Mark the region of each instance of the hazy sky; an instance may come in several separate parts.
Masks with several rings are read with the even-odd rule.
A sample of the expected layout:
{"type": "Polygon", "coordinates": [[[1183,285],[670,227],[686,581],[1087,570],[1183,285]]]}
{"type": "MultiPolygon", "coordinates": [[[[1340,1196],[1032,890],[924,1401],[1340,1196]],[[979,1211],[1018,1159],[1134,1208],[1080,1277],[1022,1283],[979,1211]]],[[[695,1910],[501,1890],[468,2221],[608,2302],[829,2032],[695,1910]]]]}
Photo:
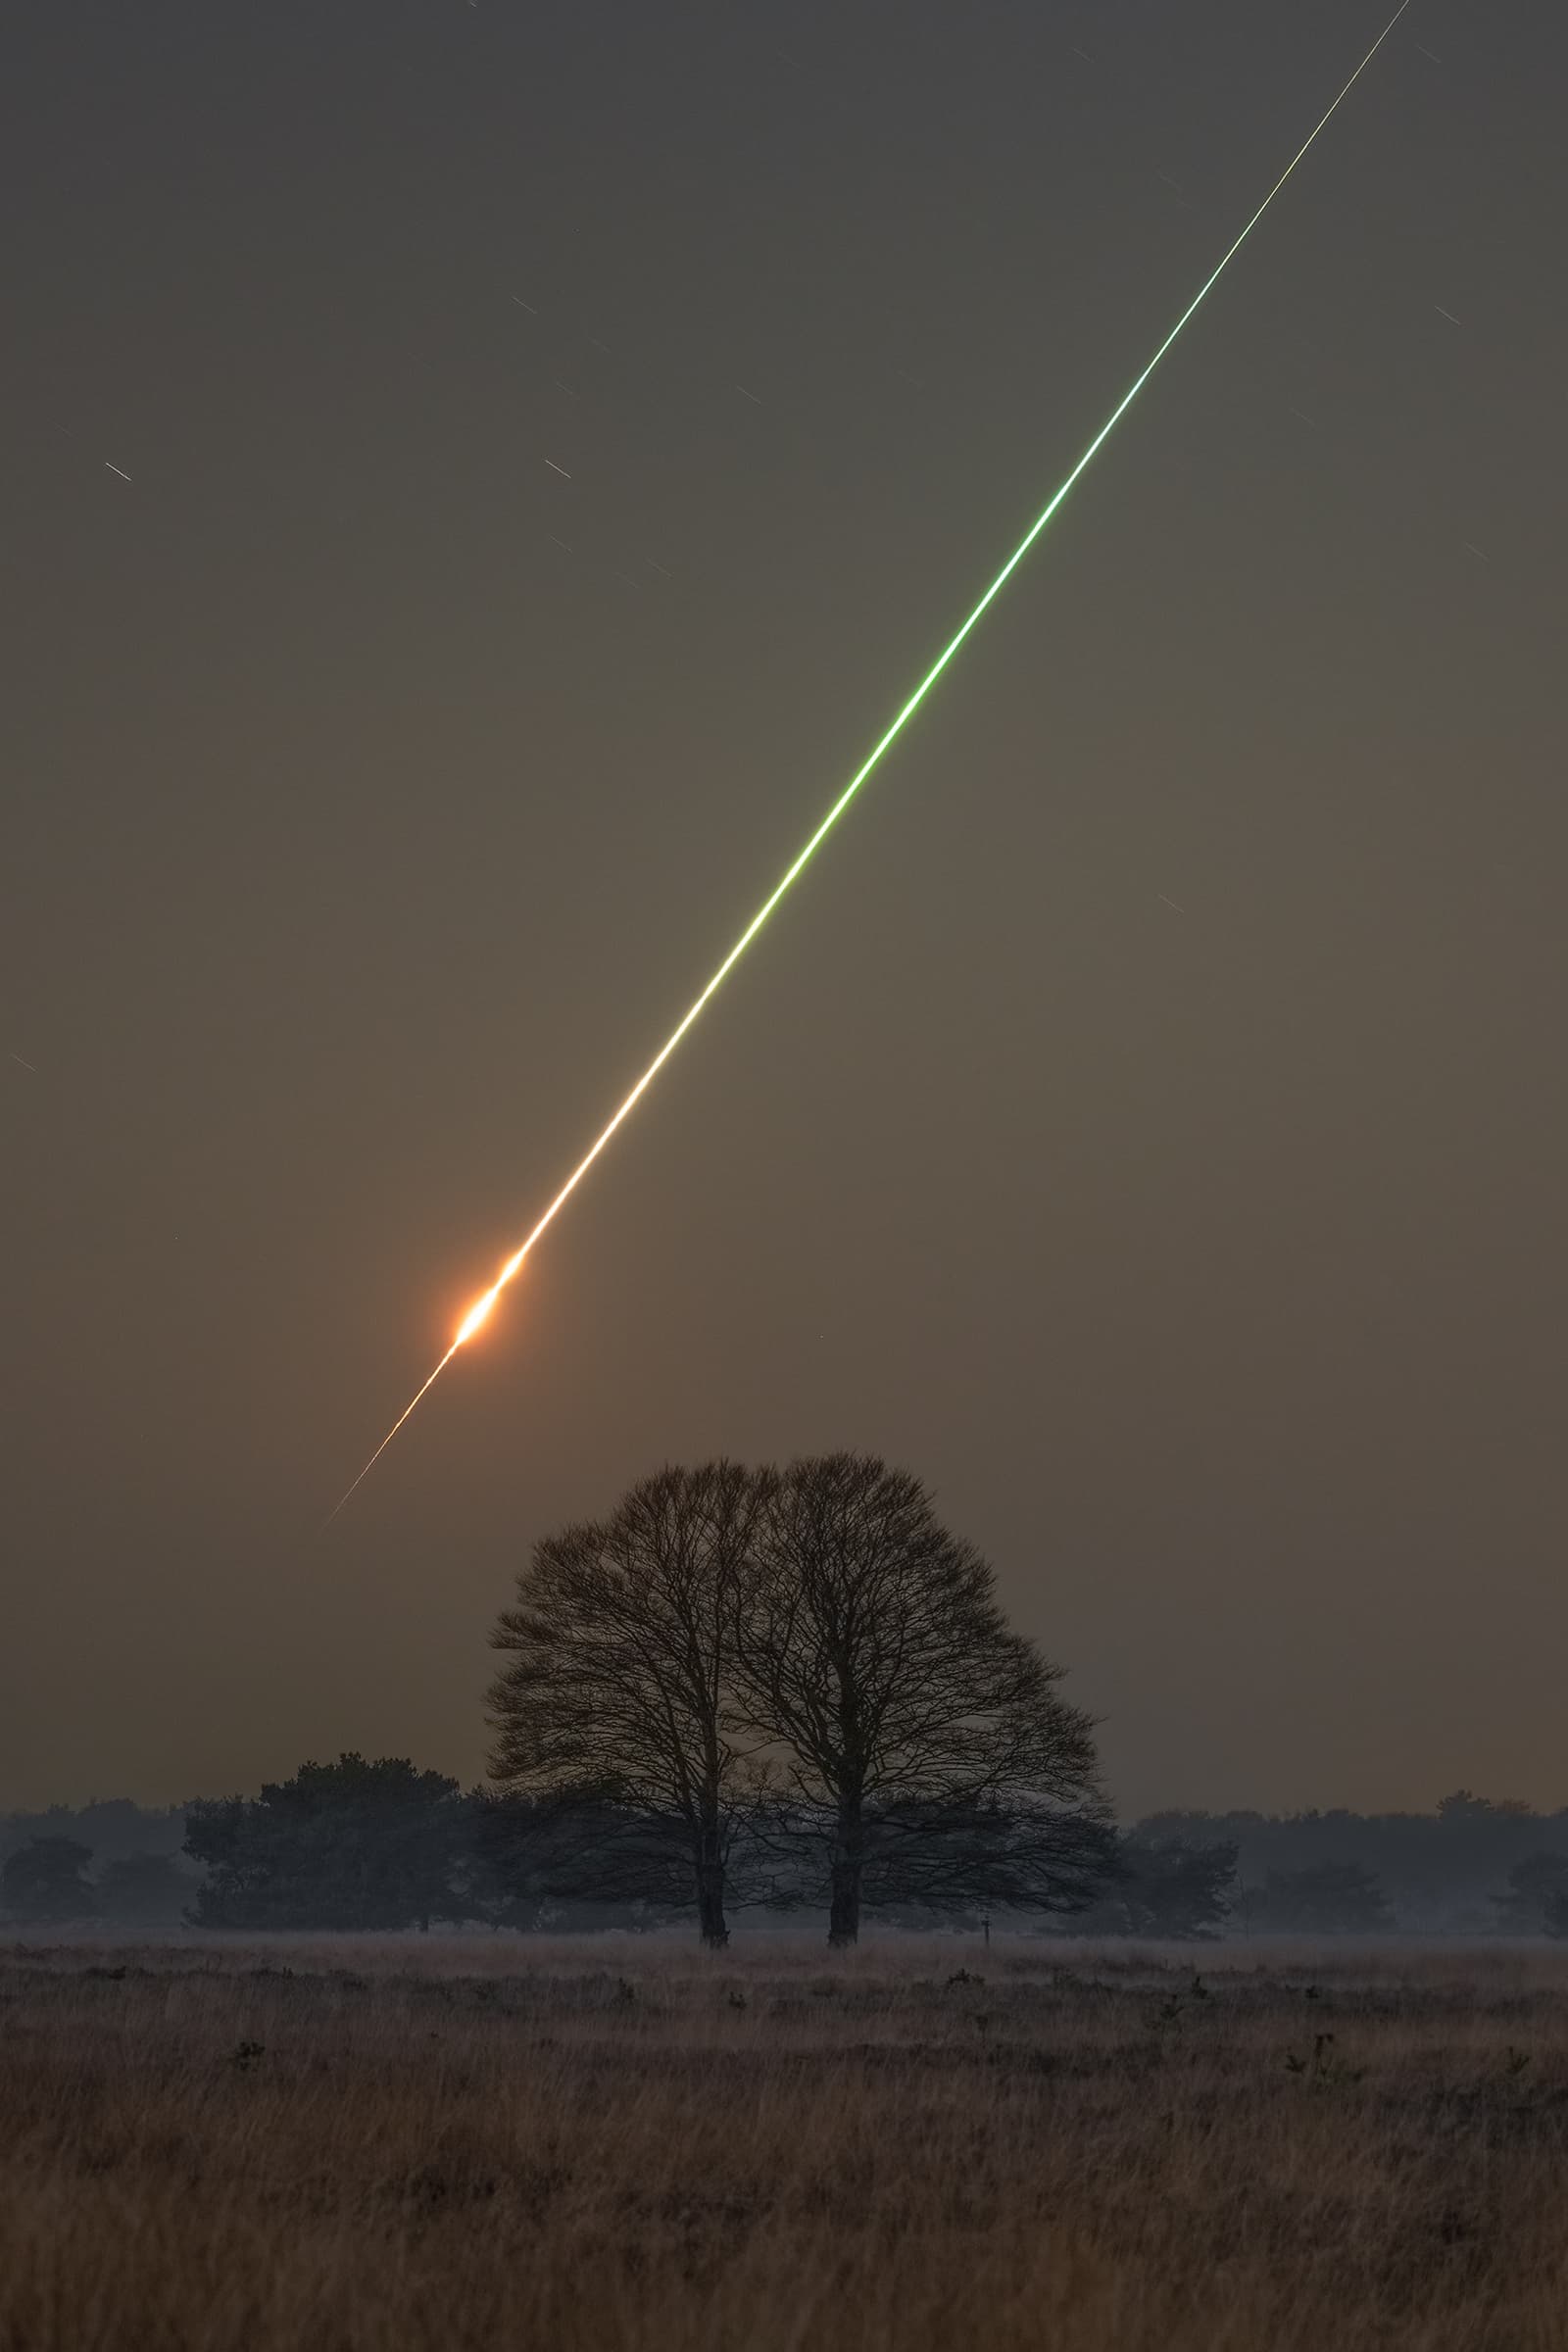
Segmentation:
{"type": "Polygon", "coordinates": [[[1121,1803],[1426,1804],[1456,1783],[1563,1802],[1565,1194],[1564,272],[1563,9],[1419,1],[940,691],[509,1296],[325,1538],[319,1522],[554,1188],[1375,36],[1379,0],[41,0],[7,12],[4,801],[0,850],[5,1606],[0,1653],[0,1802],[232,1790],[346,1745],[477,1771],[488,1625],[532,1539],[665,1460],[867,1446],[920,1471],[1095,1712],[1121,1803]]]}

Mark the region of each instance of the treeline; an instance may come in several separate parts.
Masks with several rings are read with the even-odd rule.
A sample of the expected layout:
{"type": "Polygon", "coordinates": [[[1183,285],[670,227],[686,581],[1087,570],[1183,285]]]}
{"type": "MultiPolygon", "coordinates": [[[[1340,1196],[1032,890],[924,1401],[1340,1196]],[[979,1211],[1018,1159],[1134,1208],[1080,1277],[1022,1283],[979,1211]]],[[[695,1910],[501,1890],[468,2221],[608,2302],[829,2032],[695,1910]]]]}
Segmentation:
{"type": "MultiPolygon", "coordinates": [[[[169,1854],[112,1859],[93,1880],[90,1849],[58,1829],[24,1839],[0,1868],[0,1906],[16,1921],[267,1932],[374,1932],[469,1924],[522,1931],[659,1927],[692,1913],[695,1893],[663,1840],[611,1800],[570,1804],[489,1788],[465,1790],[456,1780],[401,1760],[344,1754],[331,1764],[311,1763],[253,1796],[195,1802],[183,1811],[185,1870],[169,1854]]],[[[1234,1849],[1119,1838],[1101,1825],[1092,1855],[1070,1851],[1071,1875],[1045,1875],[1032,1910],[986,1900],[992,1884],[950,1823],[933,1855],[920,1856],[921,1888],[910,1896],[902,1850],[898,1873],[873,1871],[870,1910],[909,1928],[942,1922],[976,1927],[995,1916],[1041,1924],[1042,1911],[1098,1933],[1174,1936],[1209,1936],[1225,1926],[1234,1875],[1234,1849]]],[[[780,1841],[770,1812],[756,1826],[741,1814],[732,1825],[727,1860],[733,1883],[767,1894],[742,1917],[810,1908],[810,1881],[781,1900],[780,1841]]],[[[987,1824],[979,1850],[985,1856],[998,1831],[987,1824]]]]}
{"type": "Polygon", "coordinates": [[[147,1807],[125,1798],[95,1799],[77,1807],[56,1805],[40,1810],[0,1814],[0,1864],[29,1839],[62,1835],[83,1842],[104,1863],[149,1853],[176,1856],[184,1845],[186,1806],[147,1807]]]}
{"type": "MultiPolygon", "coordinates": [[[[0,1910],[19,1924],[99,1925],[110,1929],[370,1932],[470,1924],[524,1932],[660,1927],[692,1908],[676,1878],[662,1893],[617,1894],[626,1826],[609,1811],[599,1823],[579,1814],[566,1850],[557,1809],[393,1760],[346,1754],[330,1765],[312,1763],[254,1797],[207,1801],[145,1818],[182,1838],[182,1854],[130,1849],[102,1858],[65,1829],[112,1811],[122,1835],[134,1834],[130,1804],[12,1817],[0,1841],[0,1910]]],[[[1098,1886],[1079,1907],[1033,1923],[1047,1932],[1167,1939],[1409,1932],[1568,1936],[1568,1818],[1458,1793],[1431,1815],[1155,1815],[1113,1839],[1098,1886]],[[1383,1854],[1391,1879],[1360,1856],[1383,1854]]],[[[934,1908],[894,1901],[874,1908],[898,1925],[980,1925],[993,1914],[981,1903],[934,1908]]],[[[1015,1927],[1027,1916],[998,1912],[1015,1927]]]]}
{"type": "Polygon", "coordinates": [[[75,1808],[55,1805],[43,1811],[0,1816],[0,1914],[24,1924],[96,1922],[128,1930],[166,1930],[179,1927],[199,1886],[199,1870],[184,1854],[188,1807],[146,1808],[126,1799],[106,1799],[75,1808]]]}
{"type": "Polygon", "coordinates": [[[489,1693],[490,1782],[476,1790],[400,1758],[311,1763],[254,1796],[205,1800],[156,1816],[117,1803],[0,1824],[0,1910],[14,1920],[360,1932],[473,1922],[523,1929],[694,1920],[706,1943],[722,1946],[735,1914],[824,1914],[832,1943],[853,1943],[866,1912],[908,1924],[990,1922],[1148,1936],[1454,1931],[1568,1934],[1568,1816],[1457,1792],[1428,1816],[1155,1814],[1118,1836],[1100,1785],[1091,1719],[1061,1696],[1062,1670],[1006,1621],[989,1563],[942,1524],[919,1481],[871,1457],[838,1454],[761,1470],[722,1461],[644,1479],[607,1518],[574,1524],[537,1544],[491,1637],[503,1663],[489,1693]]]}
{"type": "Polygon", "coordinates": [[[32,1835],[12,1850],[0,1868],[0,1914],[19,1924],[66,1925],[98,1922],[130,1930],[166,1930],[180,1926],[199,1884],[196,1874],[166,1853],[142,1853],[111,1858],[93,1873],[94,1850],[79,1839],[57,1832],[32,1835]]]}
{"type": "MultiPolygon", "coordinates": [[[[152,1814],[123,1801],[0,1821],[0,1910],[19,1924],[97,1924],[114,1929],[375,1932],[435,1925],[479,1925],[522,1931],[659,1927],[691,1907],[675,1880],[659,1896],[614,1894],[625,1825],[578,1816],[565,1853],[557,1810],[394,1760],[346,1754],[330,1765],[311,1763],[253,1798],[228,1798],[152,1814]],[[98,1858],[79,1836],[107,1818],[122,1849],[98,1858]]],[[[1080,1935],[1171,1938],[1395,1932],[1568,1936],[1568,1817],[1458,1792],[1428,1816],[1156,1814],[1114,1838],[1098,1887],[1080,1907],[1035,1925],[1080,1935]]],[[[875,1907],[894,1923],[980,1925],[990,1914],[980,1903],[939,1910],[899,1902],[875,1907]]]]}
{"type": "Polygon", "coordinates": [[[1521,1799],[1489,1799],[1462,1788],[1441,1799],[1434,1812],[1364,1815],[1341,1809],[1273,1816],[1254,1812],[1163,1811],[1140,1823],[1133,1837],[1152,1844],[1173,1841],[1234,1849],[1237,1873],[1230,1900],[1233,1932],[1325,1932],[1392,1926],[1408,1933],[1568,1934],[1568,1808],[1543,1814],[1521,1799]]]}

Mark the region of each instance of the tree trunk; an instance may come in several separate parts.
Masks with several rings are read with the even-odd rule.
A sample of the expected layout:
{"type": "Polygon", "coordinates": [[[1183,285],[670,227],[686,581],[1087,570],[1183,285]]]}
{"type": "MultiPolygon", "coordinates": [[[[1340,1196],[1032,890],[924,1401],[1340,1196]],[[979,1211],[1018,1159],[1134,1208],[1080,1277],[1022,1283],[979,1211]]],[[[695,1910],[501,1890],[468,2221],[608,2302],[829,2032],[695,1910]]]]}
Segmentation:
{"type": "Polygon", "coordinates": [[[832,1855],[829,1940],[830,1947],[839,1948],[856,1945],[858,1937],[863,1855],[861,1809],[858,1796],[841,1800],[832,1855]]]}
{"type": "Polygon", "coordinates": [[[697,1823],[696,1879],[700,1933],[705,1947],[719,1951],[727,1945],[729,1935],[724,1909],[726,1869],[724,1838],[716,1799],[716,1775],[714,1784],[710,1786],[697,1823]]]}
{"type": "Polygon", "coordinates": [[[697,1865],[697,1895],[701,1937],[704,1945],[710,1949],[723,1949],[730,1938],[724,1912],[725,1871],[723,1862],[704,1857],[697,1865]]]}

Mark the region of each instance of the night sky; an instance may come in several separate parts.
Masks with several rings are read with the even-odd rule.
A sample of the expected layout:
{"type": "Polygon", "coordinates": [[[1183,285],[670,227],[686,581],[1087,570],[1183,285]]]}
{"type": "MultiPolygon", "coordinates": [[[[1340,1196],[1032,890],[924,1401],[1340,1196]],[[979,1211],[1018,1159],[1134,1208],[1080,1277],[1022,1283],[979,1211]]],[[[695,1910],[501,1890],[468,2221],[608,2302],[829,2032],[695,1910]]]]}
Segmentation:
{"type": "Polygon", "coordinates": [[[326,1536],[319,1523],[514,1246],[1367,48],[1390,9],[1352,0],[37,0],[10,11],[0,51],[7,211],[0,1046],[6,1594],[0,1655],[0,1803],[229,1791],[349,1745],[476,1773],[489,1623],[533,1539],[666,1460],[865,1446],[920,1471],[1096,1713],[1118,1803],[1427,1805],[1455,1784],[1562,1802],[1568,755],[1562,698],[1567,18],[1553,0],[1419,0],[937,693],[508,1296],[326,1536]]]}

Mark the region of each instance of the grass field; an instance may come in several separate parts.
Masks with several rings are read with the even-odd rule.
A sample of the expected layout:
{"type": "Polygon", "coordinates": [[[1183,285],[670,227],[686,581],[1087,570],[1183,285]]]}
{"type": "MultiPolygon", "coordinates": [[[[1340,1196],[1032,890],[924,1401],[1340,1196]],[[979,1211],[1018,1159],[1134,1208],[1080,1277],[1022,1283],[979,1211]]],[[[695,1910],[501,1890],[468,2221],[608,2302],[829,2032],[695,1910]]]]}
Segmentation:
{"type": "Polygon", "coordinates": [[[0,2341],[6,2352],[453,2352],[789,2351],[1225,2352],[1266,2345],[1323,2352],[1559,2352],[1568,2347],[1568,1953],[1544,1947],[1150,1951],[895,1936],[831,1960],[817,1942],[770,1935],[715,1960],[666,1939],[427,1938],[123,1949],[13,1945],[0,1959],[0,2341]]]}

